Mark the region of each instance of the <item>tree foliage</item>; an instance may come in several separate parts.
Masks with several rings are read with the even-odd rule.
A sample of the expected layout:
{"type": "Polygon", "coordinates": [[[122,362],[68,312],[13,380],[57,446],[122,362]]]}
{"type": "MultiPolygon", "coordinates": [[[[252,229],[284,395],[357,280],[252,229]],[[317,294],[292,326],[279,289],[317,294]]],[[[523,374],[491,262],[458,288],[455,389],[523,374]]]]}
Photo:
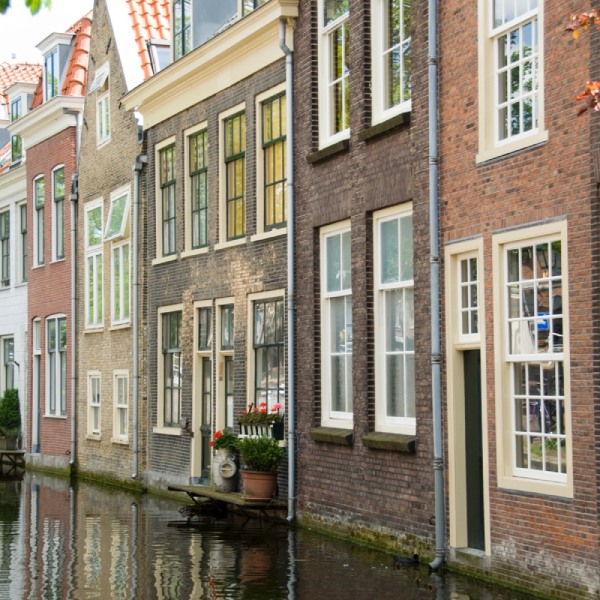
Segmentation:
{"type": "MultiPolygon", "coordinates": [[[[51,0],[24,0],[25,6],[30,10],[31,14],[35,14],[43,7],[50,7],[51,4],[51,0]]],[[[0,14],[4,14],[10,8],[11,4],[11,0],[0,0],[0,14]]]]}
{"type": "MultiPolygon", "coordinates": [[[[593,9],[588,12],[577,13],[572,15],[566,30],[572,32],[573,38],[578,39],[582,32],[584,32],[593,27],[600,30],[600,10],[593,9]]],[[[578,114],[584,114],[589,108],[600,112],[600,81],[594,80],[587,82],[584,90],[576,97],[576,101],[585,102],[584,106],[580,109],[578,114]]]]}

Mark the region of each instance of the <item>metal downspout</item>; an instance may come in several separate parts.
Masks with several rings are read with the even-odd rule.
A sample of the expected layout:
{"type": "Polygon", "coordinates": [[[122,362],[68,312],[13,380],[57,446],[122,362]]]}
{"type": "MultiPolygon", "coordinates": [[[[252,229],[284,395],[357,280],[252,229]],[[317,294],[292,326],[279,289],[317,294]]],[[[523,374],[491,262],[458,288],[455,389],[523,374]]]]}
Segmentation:
{"type": "Polygon", "coordinates": [[[132,442],[133,462],[132,479],[138,479],[139,463],[139,381],[140,377],[139,362],[139,258],[138,250],[139,236],[139,200],[140,178],[141,172],[147,161],[147,155],[138,155],[133,167],[134,175],[134,183],[132,209],[132,307],[132,326],[133,332],[132,345],[133,369],[132,412],[132,442]]]}
{"type": "MultiPolygon", "coordinates": [[[[286,44],[286,32],[287,26],[286,19],[281,19],[279,30],[279,46],[285,55],[286,67],[286,97],[287,109],[286,132],[287,206],[287,331],[288,335],[287,354],[287,413],[288,431],[287,439],[288,447],[288,513],[287,520],[291,522],[296,518],[296,473],[295,469],[296,453],[295,394],[295,275],[294,252],[294,165],[293,140],[293,53],[286,44]]],[[[293,33],[293,21],[291,27],[293,33]]]]}
{"type": "Polygon", "coordinates": [[[76,463],[77,410],[76,402],[77,394],[77,329],[76,325],[77,295],[77,256],[76,252],[77,244],[77,205],[79,197],[78,188],[78,169],[80,148],[81,116],[79,111],[63,109],[64,114],[69,114],[75,117],[76,121],[75,166],[75,171],[72,177],[70,199],[70,249],[71,263],[70,267],[71,273],[71,339],[71,388],[70,451],[69,464],[72,468],[76,463]]]}
{"type": "Polygon", "coordinates": [[[441,378],[440,307],[439,205],[439,191],[438,174],[439,168],[438,135],[438,0],[428,0],[428,55],[429,153],[429,201],[430,223],[430,241],[431,337],[432,410],[434,458],[433,465],[434,473],[435,521],[435,558],[429,565],[432,570],[436,570],[444,563],[445,547],[445,519],[442,417],[441,378]]]}

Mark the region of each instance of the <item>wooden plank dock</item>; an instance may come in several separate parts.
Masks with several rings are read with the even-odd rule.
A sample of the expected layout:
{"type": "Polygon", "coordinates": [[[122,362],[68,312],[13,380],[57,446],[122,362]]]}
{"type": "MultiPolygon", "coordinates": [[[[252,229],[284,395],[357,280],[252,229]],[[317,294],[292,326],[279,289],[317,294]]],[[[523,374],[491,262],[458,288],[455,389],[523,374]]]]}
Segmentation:
{"type": "Polygon", "coordinates": [[[194,503],[188,513],[191,517],[196,512],[201,515],[203,506],[207,505],[207,501],[217,506],[221,505],[225,511],[236,510],[249,517],[260,517],[271,518],[268,513],[287,510],[287,502],[282,500],[274,499],[268,502],[261,502],[244,499],[241,492],[220,492],[211,487],[178,485],[180,486],[167,486],[169,491],[185,493],[194,503]]]}

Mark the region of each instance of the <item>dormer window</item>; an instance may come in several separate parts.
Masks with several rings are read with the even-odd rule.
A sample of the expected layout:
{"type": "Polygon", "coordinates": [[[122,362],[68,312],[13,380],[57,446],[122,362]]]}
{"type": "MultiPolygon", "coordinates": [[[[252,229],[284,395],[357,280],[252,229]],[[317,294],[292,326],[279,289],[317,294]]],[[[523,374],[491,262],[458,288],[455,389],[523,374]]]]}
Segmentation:
{"type": "Polygon", "coordinates": [[[58,48],[55,48],[45,56],[44,65],[44,77],[45,93],[44,97],[45,101],[49,100],[58,95],[59,89],[60,72],[59,69],[59,57],[58,48]]]}
{"type": "MultiPolygon", "coordinates": [[[[12,163],[16,163],[22,159],[22,140],[20,136],[13,135],[11,138],[11,159],[12,163]]],[[[11,101],[11,122],[14,122],[21,117],[23,113],[22,102],[22,97],[20,96],[11,101]]]]}
{"type": "Polygon", "coordinates": [[[247,14],[267,0],[222,0],[218,2],[208,2],[204,0],[173,0],[172,9],[173,59],[177,60],[195,48],[203,44],[228,26],[238,18],[240,14],[247,14]]]}

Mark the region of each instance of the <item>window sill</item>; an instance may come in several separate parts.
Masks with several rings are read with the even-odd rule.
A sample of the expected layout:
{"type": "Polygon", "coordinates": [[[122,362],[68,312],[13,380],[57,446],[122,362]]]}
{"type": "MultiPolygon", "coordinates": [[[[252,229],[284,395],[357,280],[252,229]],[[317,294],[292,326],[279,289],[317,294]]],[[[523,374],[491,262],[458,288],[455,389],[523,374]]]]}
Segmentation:
{"type": "Polygon", "coordinates": [[[352,446],[353,444],[353,431],[349,429],[341,429],[330,427],[318,427],[311,430],[309,434],[313,441],[322,442],[339,445],[352,446]]]}
{"type": "Polygon", "coordinates": [[[482,149],[476,156],[475,161],[477,166],[482,166],[497,159],[501,159],[506,158],[519,152],[535,148],[540,145],[545,144],[548,140],[548,132],[544,130],[533,134],[529,134],[501,145],[489,146],[482,149]]]}
{"type": "Polygon", "coordinates": [[[65,415],[58,415],[50,414],[46,414],[45,413],[44,418],[55,419],[66,420],[67,416],[65,415]]]}
{"type": "Polygon", "coordinates": [[[187,250],[186,250],[181,253],[181,259],[185,258],[200,255],[206,254],[210,251],[209,250],[208,246],[200,248],[195,249],[187,250]]]}
{"type": "Polygon", "coordinates": [[[131,322],[129,321],[127,322],[120,323],[116,323],[112,324],[109,328],[109,331],[116,331],[125,329],[129,329],[131,326],[131,322]]]}
{"type": "Polygon", "coordinates": [[[182,429],[179,427],[166,427],[162,426],[162,427],[156,426],[158,427],[153,427],[153,433],[181,437],[182,435],[182,429]]]}
{"type": "Polygon", "coordinates": [[[284,227],[276,229],[258,233],[250,237],[250,242],[256,242],[266,240],[277,237],[283,236],[287,234],[287,227],[284,227]]]}
{"type": "Polygon", "coordinates": [[[349,140],[345,139],[314,152],[309,153],[307,157],[307,162],[310,164],[314,164],[328,159],[343,152],[349,151],[349,140]]]}
{"type": "Polygon", "coordinates": [[[177,260],[178,256],[179,255],[175,254],[171,255],[162,257],[158,257],[152,260],[152,266],[160,265],[161,264],[173,262],[177,260]]]}
{"type": "Polygon", "coordinates": [[[101,326],[95,327],[87,327],[85,328],[83,333],[86,334],[91,334],[100,333],[104,331],[104,329],[102,325],[101,326]]]}
{"type": "Polygon", "coordinates": [[[86,436],[86,440],[89,441],[96,441],[100,442],[102,439],[101,434],[87,434],[86,436]]]}
{"type": "Polygon", "coordinates": [[[128,439],[112,438],[111,439],[111,443],[118,445],[124,446],[128,446],[130,444],[129,443],[128,439]]]}
{"type": "Polygon", "coordinates": [[[380,450],[388,450],[402,453],[415,454],[416,448],[417,438],[411,435],[376,432],[371,432],[362,437],[363,446],[373,449],[380,450]]]}
{"type": "Polygon", "coordinates": [[[215,243],[214,250],[216,251],[223,250],[229,248],[238,246],[246,244],[248,238],[245,237],[241,238],[216,244],[215,243]]]}
{"type": "Polygon", "coordinates": [[[377,137],[387,133],[403,125],[410,125],[411,117],[409,112],[405,113],[402,113],[365,129],[359,132],[358,137],[360,141],[369,141],[377,137]]]}

